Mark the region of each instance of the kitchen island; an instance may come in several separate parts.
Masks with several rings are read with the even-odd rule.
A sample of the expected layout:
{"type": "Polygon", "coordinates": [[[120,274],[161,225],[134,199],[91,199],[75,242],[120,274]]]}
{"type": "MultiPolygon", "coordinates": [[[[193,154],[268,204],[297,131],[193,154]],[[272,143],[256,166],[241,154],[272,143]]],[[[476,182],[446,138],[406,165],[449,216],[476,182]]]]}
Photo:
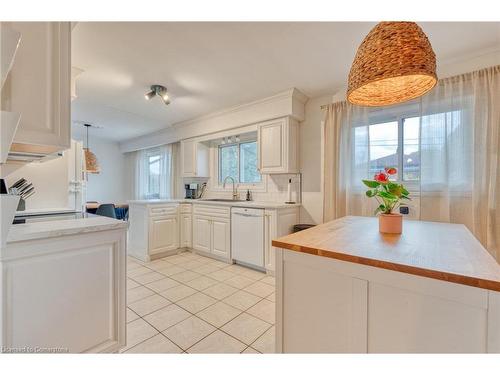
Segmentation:
{"type": "Polygon", "coordinates": [[[54,220],[12,225],[9,231],[6,247],[0,249],[0,298],[2,305],[0,312],[0,347],[2,352],[68,352],[72,353],[91,352],[116,352],[125,345],[126,303],[126,241],[127,223],[105,217],[92,215],[80,219],[54,220]]]}
{"type": "Polygon", "coordinates": [[[350,216],[335,220],[273,241],[273,246],[277,248],[276,259],[277,304],[276,315],[276,340],[277,352],[291,353],[296,352],[335,353],[339,352],[376,353],[394,353],[398,352],[417,353],[473,353],[500,353],[500,266],[463,225],[417,221],[405,221],[402,235],[383,235],[378,232],[378,222],[376,218],[350,216]]]}

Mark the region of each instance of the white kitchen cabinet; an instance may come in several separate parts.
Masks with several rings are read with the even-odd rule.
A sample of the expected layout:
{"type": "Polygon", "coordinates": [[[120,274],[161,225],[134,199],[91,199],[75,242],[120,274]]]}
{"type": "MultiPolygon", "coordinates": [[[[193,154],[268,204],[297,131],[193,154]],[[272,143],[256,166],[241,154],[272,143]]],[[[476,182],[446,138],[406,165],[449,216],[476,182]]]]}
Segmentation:
{"type": "Polygon", "coordinates": [[[268,121],[258,124],[258,142],[259,172],[262,174],[276,174],[299,173],[299,136],[298,121],[289,117],[285,117],[274,120],[268,121]]]}
{"type": "Polygon", "coordinates": [[[214,255],[230,259],[230,219],[213,219],[212,222],[211,232],[212,244],[212,252],[214,255]]]}
{"type": "Polygon", "coordinates": [[[188,214],[180,214],[180,247],[185,248],[191,248],[192,246],[192,216],[189,212],[188,214]]]}
{"type": "Polygon", "coordinates": [[[148,203],[131,201],[129,204],[129,241],[128,254],[145,262],[165,256],[175,254],[180,246],[179,239],[180,235],[179,220],[179,204],[175,202],[159,203],[148,203]]]}
{"type": "Polygon", "coordinates": [[[231,258],[230,241],[230,207],[225,206],[197,205],[193,209],[193,249],[213,256],[227,260],[231,258]]]}
{"type": "Polygon", "coordinates": [[[181,141],[181,155],[182,173],[182,177],[210,177],[209,168],[209,147],[206,145],[193,139],[191,140],[181,141]]]}
{"type": "Polygon", "coordinates": [[[207,253],[211,253],[211,221],[209,218],[198,216],[193,216],[193,248],[196,250],[207,253]]]}
{"type": "Polygon", "coordinates": [[[27,151],[43,154],[49,154],[70,148],[71,127],[70,114],[71,49],[71,31],[69,22],[13,22],[8,25],[21,34],[21,39],[14,63],[2,89],[1,96],[1,110],[22,114],[11,148],[11,151],[22,153],[27,151]]]}
{"type": "Polygon", "coordinates": [[[178,234],[179,230],[177,213],[176,215],[152,217],[150,220],[149,247],[149,254],[153,255],[167,251],[176,249],[179,247],[178,234]]]}
{"type": "Polygon", "coordinates": [[[282,236],[284,236],[293,232],[293,226],[299,222],[299,207],[286,207],[288,208],[270,209],[265,209],[264,219],[265,217],[264,226],[264,254],[265,266],[267,273],[274,274],[276,267],[276,254],[276,248],[272,246],[272,240],[282,236]]]}

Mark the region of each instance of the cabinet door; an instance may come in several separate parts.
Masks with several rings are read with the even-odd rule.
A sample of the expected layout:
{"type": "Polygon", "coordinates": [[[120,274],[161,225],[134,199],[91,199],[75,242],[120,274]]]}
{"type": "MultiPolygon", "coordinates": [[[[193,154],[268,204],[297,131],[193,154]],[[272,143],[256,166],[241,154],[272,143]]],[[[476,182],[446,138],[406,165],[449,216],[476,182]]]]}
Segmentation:
{"type": "Polygon", "coordinates": [[[193,140],[181,141],[182,170],[183,177],[196,177],[196,142],[193,140]]]}
{"type": "Polygon", "coordinates": [[[192,247],[192,219],[191,214],[182,214],[180,217],[180,232],[181,238],[180,243],[180,247],[188,248],[192,247]]]}
{"type": "Polygon", "coordinates": [[[259,142],[259,157],[260,173],[274,173],[286,171],[285,161],[286,145],[284,141],[285,121],[282,119],[266,123],[260,125],[258,134],[259,142]]]}
{"type": "Polygon", "coordinates": [[[163,216],[158,217],[152,217],[150,220],[150,231],[149,250],[149,254],[153,254],[170,250],[174,250],[178,248],[178,221],[177,216],[163,216]]]}
{"type": "Polygon", "coordinates": [[[48,152],[54,152],[70,148],[71,123],[70,118],[70,100],[71,62],[70,55],[71,31],[69,22],[12,22],[11,28],[21,33],[21,42],[17,51],[15,62],[2,90],[1,108],[5,110],[20,113],[21,117],[12,148],[22,150],[20,144],[29,144],[41,146],[48,152]]]}
{"type": "Polygon", "coordinates": [[[210,253],[211,245],[211,221],[207,218],[202,217],[198,216],[193,216],[193,248],[196,250],[205,252],[210,253]]]}
{"type": "Polygon", "coordinates": [[[212,219],[212,254],[229,259],[230,257],[230,223],[228,219],[212,219]]]}

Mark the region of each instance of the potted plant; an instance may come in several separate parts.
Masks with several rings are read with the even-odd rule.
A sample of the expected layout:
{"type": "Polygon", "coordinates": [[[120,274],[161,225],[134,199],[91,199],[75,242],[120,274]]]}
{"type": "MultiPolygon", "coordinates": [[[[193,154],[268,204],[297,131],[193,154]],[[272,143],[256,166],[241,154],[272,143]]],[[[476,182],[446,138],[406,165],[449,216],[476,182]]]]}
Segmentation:
{"type": "Polygon", "coordinates": [[[402,184],[391,181],[389,177],[397,174],[397,169],[390,167],[376,174],[373,180],[362,180],[365,185],[370,189],[366,192],[366,196],[371,198],[373,197],[378,200],[379,205],[375,211],[375,215],[379,213],[379,230],[381,233],[402,234],[402,215],[394,210],[404,205],[403,200],[410,200],[409,193],[402,184]]]}

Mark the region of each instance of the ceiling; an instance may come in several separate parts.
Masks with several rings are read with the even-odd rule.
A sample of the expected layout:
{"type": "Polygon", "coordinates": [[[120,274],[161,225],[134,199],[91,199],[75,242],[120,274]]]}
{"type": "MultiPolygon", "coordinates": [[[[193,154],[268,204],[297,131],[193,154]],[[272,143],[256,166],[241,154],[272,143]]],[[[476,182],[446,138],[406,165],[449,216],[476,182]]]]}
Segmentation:
{"type": "MultiPolygon", "coordinates": [[[[310,97],[332,94],[345,87],[348,73],[357,48],[364,37],[376,23],[364,22],[207,23],[145,22],[84,22],[76,24],[72,37],[72,65],[84,70],[77,80],[77,99],[72,102],[72,117],[74,122],[90,122],[103,128],[94,130],[94,135],[117,141],[122,141],[149,133],[215,111],[272,95],[295,86],[310,97]],[[158,97],[146,102],[144,95],[151,84],[166,85],[172,97],[172,103],[166,107],[158,97]]],[[[438,64],[472,56],[487,50],[500,49],[500,23],[431,23],[419,23],[428,36],[437,56],[438,64]]],[[[76,132],[82,125],[74,125],[76,132]]]]}

